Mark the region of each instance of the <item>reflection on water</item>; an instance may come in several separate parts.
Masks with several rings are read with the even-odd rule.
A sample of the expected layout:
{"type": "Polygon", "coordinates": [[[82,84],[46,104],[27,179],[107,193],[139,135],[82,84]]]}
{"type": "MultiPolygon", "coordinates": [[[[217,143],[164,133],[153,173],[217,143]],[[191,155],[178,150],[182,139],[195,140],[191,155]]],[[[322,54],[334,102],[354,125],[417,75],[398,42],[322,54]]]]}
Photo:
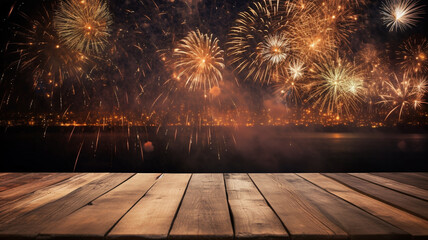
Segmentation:
{"type": "Polygon", "coordinates": [[[76,171],[120,171],[143,172],[358,172],[381,171],[428,171],[428,163],[425,159],[428,152],[428,136],[427,132],[417,133],[399,133],[395,131],[333,132],[294,131],[288,128],[268,127],[231,129],[227,128],[203,129],[176,128],[166,129],[137,127],[129,128],[85,128],[59,127],[46,129],[35,127],[17,127],[1,130],[0,139],[1,162],[0,171],[72,171],[76,163],[76,171]]]}

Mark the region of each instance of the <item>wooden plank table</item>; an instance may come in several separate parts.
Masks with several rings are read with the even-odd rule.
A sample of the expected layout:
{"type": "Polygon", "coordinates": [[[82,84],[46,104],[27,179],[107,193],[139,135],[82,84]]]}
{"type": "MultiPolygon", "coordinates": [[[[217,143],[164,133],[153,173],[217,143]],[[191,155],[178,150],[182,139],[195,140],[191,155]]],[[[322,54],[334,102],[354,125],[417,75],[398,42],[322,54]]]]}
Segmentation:
{"type": "Polygon", "coordinates": [[[204,174],[118,173],[0,173],[0,239],[208,239],[377,239],[428,239],[428,179],[428,173],[340,173],[329,174],[315,173],[241,174],[227,173],[204,174]]]}

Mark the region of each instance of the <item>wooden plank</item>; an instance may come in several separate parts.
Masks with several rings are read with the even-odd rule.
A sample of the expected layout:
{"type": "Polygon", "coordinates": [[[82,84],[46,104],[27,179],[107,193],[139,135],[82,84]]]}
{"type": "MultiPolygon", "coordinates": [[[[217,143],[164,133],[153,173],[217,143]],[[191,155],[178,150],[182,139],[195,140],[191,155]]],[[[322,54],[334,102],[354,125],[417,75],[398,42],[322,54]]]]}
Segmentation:
{"type": "Polygon", "coordinates": [[[13,179],[15,179],[24,175],[28,173],[2,173],[0,177],[0,186],[1,186],[5,183],[13,179]]]}
{"type": "Polygon", "coordinates": [[[422,177],[420,177],[416,175],[411,175],[403,173],[371,173],[371,174],[394,180],[398,182],[404,183],[410,185],[423,189],[428,190],[428,180],[422,177]]]}
{"type": "Polygon", "coordinates": [[[428,220],[428,202],[406,195],[384,187],[371,183],[348,174],[342,173],[337,173],[335,174],[325,174],[325,175],[338,181],[346,185],[371,197],[385,202],[389,204],[399,208],[407,211],[415,215],[423,218],[428,220]]]}
{"type": "Polygon", "coordinates": [[[352,175],[371,182],[394,190],[403,193],[428,201],[428,190],[421,189],[407,184],[402,183],[386,178],[385,178],[367,173],[349,173],[352,175]]]}
{"type": "MultiPolygon", "coordinates": [[[[276,174],[280,182],[287,182],[296,188],[296,191],[312,205],[317,209],[331,222],[338,226],[346,232],[351,239],[410,239],[410,235],[399,229],[377,218],[331,194],[330,194],[300,177],[294,174],[276,174]]],[[[287,228],[289,226],[285,224],[287,228]]]]}
{"type": "Polygon", "coordinates": [[[21,217],[14,220],[7,224],[0,226],[0,239],[8,239],[19,236],[22,237],[33,238],[39,234],[44,229],[52,224],[58,223],[61,219],[82,207],[88,204],[95,199],[109,191],[126,180],[134,174],[128,173],[111,173],[79,188],[63,197],[55,201],[49,203],[29,212],[21,217]]]}
{"type": "Polygon", "coordinates": [[[281,222],[273,211],[269,206],[247,174],[225,174],[226,187],[229,205],[232,213],[234,225],[235,235],[235,239],[288,239],[289,237],[281,222]]]}
{"type": "Polygon", "coordinates": [[[296,187],[289,182],[284,180],[282,175],[275,174],[249,174],[251,178],[272,208],[280,218],[290,234],[292,239],[345,239],[347,238],[347,234],[339,227],[328,219],[312,204],[302,195],[298,191],[296,187]]]}
{"type": "Polygon", "coordinates": [[[119,220],[147,191],[155,182],[157,178],[160,174],[136,174],[125,182],[104,195],[91,202],[91,204],[83,207],[57,222],[50,225],[43,230],[40,235],[54,239],[104,239],[104,237],[107,233],[119,220]]]}
{"type": "Polygon", "coordinates": [[[49,175],[48,175],[40,179],[35,180],[22,185],[18,186],[17,187],[0,192],[0,199],[3,200],[10,201],[12,200],[33,192],[44,187],[60,182],[69,178],[76,175],[76,173],[57,173],[49,175]]]}
{"type": "Polygon", "coordinates": [[[164,174],[146,194],[116,225],[107,236],[108,239],[167,239],[168,234],[180,203],[182,199],[191,175],[192,174],[164,174]]]}
{"type": "Polygon", "coordinates": [[[1,206],[0,207],[0,225],[3,225],[26,213],[50,202],[52,202],[66,195],[80,187],[90,182],[103,176],[107,175],[107,173],[89,173],[85,174],[79,174],[66,180],[47,187],[41,189],[36,191],[35,192],[24,197],[7,203],[1,206]]]}
{"type": "Polygon", "coordinates": [[[413,173],[408,173],[422,178],[423,178],[428,180],[428,172],[411,172],[413,173]]]}
{"type": "Polygon", "coordinates": [[[15,178],[10,179],[1,183],[0,186],[0,192],[14,188],[24,184],[32,182],[42,178],[48,176],[52,175],[52,173],[29,173],[18,176],[15,178]]]}
{"type": "Polygon", "coordinates": [[[385,203],[353,190],[350,188],[332,179],[317,173],[305,173],[303,174],[297,174],[300,176],[331,193],[358,207],[379,218],[407,232],[412,235],[414,239],[428,239],[428,221],[391,206],[385,203]]]}
{"type": "Polygon", "coordinates": [[[222,174],[193,174],[179,210],[170,233],[170,238],[193,239],[233,239],[233,231],[227,201],[223,176],[222,174]]]}

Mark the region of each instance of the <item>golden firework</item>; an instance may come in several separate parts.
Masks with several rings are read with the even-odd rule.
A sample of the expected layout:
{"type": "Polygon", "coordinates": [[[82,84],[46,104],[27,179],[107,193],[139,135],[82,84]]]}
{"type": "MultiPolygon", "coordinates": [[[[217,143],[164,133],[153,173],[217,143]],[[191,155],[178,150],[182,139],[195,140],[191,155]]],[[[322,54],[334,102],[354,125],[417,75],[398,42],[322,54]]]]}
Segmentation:
{"type": "Polygon", "coordinates": [[[398,121],[401,121],[401,118],[404,112],[409,110],[412,106],[414,109],[418,109],[422,104],[428,104],[422,99],[426,93],[426,83],[425,79],[421,79],[417,80],[411,79],[408,74],[404,73],[400,80],[394,73],[393,80],[389,80],[385,82],[386,86],[385,93],[381,95],[381,101],[377,102],[389,107],[388,113],[385,118],[385,121],[394,112],[398,111],[398,121]]]}
{"type": "Polygon", "coordinates": [[[339,115],[343,113],[349,114],[353,111],[357,111],[359,103],[363,100],[364,94],[364,83],[362,75],[358,68],[356,68],[353,64],[338,58],[335,59],[325,59],[322,64],[316,64],[316,72],[311,94],[310,99],[314,99],[314,107],[319,106],[321,111],[325,111],[329,114],[337,113],[339,115]]]}
{"type": "Polygon", "coordinates": [[[110,33],[110,27],[112,23],[112,17],[107,4],[104,0],[63,0],[56,11],[54,21],[56,30],[61,41],[71,49],[89,54],[99,53],[105,49],[110,33]]]}
{"type": "Polygon", "coordinates": [[[22,12],[22,16],[27,20],[30,27],[24,27],[17,31],[17,36],[22,37],[22,41],[12,43],[17,47],[16,53],[18,53],[20,58],[17,62],[17,68],[21,71],[30,70],[32,74],[33,86],[35,90],[45,90],[45,94],[47,98],[52,98],[55,89],[61,87],[65,79],[70,79],[79,80],[84,73],[84,68],[89,61],[88,57],[81,53],[70,49],[63,45],[57,35],[52,22],[52,17],[50,9],[44,8],[35,18],[30,18],[22,12]]]}
{"type": "Polygon", "coordinates": [[[353,11],[352,5],[350,2],[342,0],[320,1],[310,1],[300,0],[300,4],[298,6],[305,9],[304,13],[298,20],[294,29],[297,44],[296,45],[297,48],[302,57],[311,60],[324,57],[334,53],[337,48],[343,43],[348,43],[348,38],[351,33],[355,31],[355,27],[358,17],[353,11]]]}
{"type": "Polygon", "coordinates": [[[228,54],[231,63],[239,74],[243,74],[245,79],[264,84],[273,81],[278,81],[278,76],[282,75],[286,70],[286,66],[285,61],[293,54],[291,50],[293,47],[293,35],[294,21],[299,15],[300,9],[293,3],[289,1],[265,0],[253,3],[246,11],[240,13],[229,33],[228,49],[228,54]]]}
{"type": "Polygon", "coordinates": [[[203,34],[198,30],[190,32],[184,39],[182,39],[173,52],[174,63],[173,63],[175,71],[174,76],[178,81],[184,81],[186,87],[190,90],[204,89],[204,92],[209,91],[211,88],[219,86],[219,82],[222,81],[222,70],[224,67],[223,51],[219,48],[219,40],[211,35],[203,34]]]}

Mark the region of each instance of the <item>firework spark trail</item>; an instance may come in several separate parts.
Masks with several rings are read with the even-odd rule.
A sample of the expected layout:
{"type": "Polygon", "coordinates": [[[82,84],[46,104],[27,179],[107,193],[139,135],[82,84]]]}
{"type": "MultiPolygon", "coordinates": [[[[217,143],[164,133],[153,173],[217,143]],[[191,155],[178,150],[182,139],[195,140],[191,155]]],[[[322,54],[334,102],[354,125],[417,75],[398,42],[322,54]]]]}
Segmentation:
{"type": "Polygon", "coordinates": [[[73,172],[75,172],[77,165],[79,157],[85,141],[85,139],[83,139],[82,144],[81,142],[80,147],[77,155],[75,161],[73,169],[73,172]]]}
{"type": "Polygon", "coordinates": [[[72,132],[71,130],[70,134],[68,138],[68,141],[69,143],[71,139],[75,129],[76,125],[73,125],[72,132]]]}
{"type": "Polygon", "coordinates": [[[100,135],[101,128],[98,128],[98,131],[96,141],[94,152],[95,154],[97,152],[98,146],[100,135]]]}
{"type": "Polygon", "coordinates": [[[422,14],[424,13],[422,4],[421,6],[418,0],[385,0],[382,4],[380,12],[382,16],[382,19],[387,28],[389,28],[389,31],[404,31],[409,28],[414,27],[421,17],[422,14]]]}
{"type": "Polygon", "coordinates": [[[104,50],[108,42],[108,38],[110,35],[110,27],[112,24],[112,17],[107,4],[104,0],[62,0],[60,3],[54,19],[56,28],[61,41],[71,49],[84,53],[90,54],[95,53],[99,53],[104,50]]]}

